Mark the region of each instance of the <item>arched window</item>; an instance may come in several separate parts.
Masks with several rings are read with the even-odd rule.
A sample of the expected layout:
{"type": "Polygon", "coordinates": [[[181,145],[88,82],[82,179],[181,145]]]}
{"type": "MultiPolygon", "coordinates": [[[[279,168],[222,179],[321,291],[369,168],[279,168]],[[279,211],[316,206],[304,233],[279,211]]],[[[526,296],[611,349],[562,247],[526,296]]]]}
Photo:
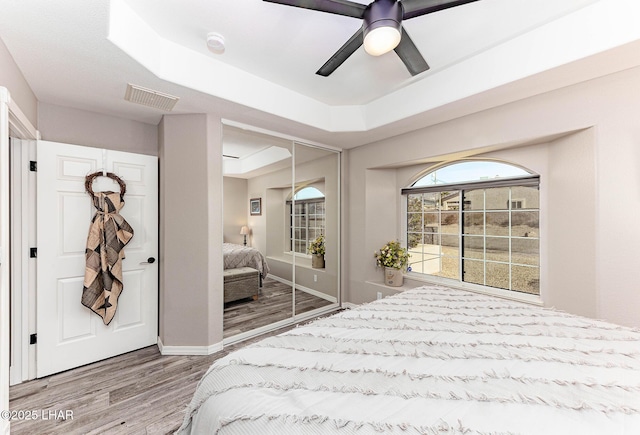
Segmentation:
{"type": "Polygon", "coordinates": [[[294,200],[299,201],[313,199],[322,198],[326,197],[317,188],[313,187],[305,187],[294,194],[294,200]]]}
{"type": "Polygon", "coordinates": [[[401,190],[406,199],[406,230],[411,272],[441,277],[480,285],[539,295],[539,177],[517,166],[491,161],[463,161],[441,167],[422,176],[409,187],[401,190]]]}
{"type": "Polygon", "coordinates": [[[486,181],[506,178],[519,177],[531,175],[530,173],[519,167],[500,162],[490,161],[464,161],[444,166],[429,172],[414,183],[414,187],[461,183],[486,181]]]}
{"type": "Polygon", "coordinates": [[[289,218],[290,250],[295,253],[307,254],[309,244],[319,236],[324,234],[325,228],[325,196],[317,187],[309,186],[298,190],[293,196],[293,201],[287,201],[289,218]]]}

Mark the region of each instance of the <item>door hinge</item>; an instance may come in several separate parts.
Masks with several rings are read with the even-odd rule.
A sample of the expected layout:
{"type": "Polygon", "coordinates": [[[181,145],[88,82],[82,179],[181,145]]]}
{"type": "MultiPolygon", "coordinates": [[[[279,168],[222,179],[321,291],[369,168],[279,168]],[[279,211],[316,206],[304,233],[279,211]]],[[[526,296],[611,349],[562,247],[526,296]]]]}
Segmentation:
{"type": "Polygon", "coordinates": [[[31,248],[30,249],[30,258],[37,258],[37,247],[33,247],[31,248]]]}
{"type": "Polygon", "coordinates": [[[37,334],[35,333],[30,335],[30,344],[32,345],[37,343],[37,334]]]}
{"type": "Polygon", "coordinates": [[[29,170],[32,172],[37,172],[37,161],[30,161],[29,164],[29,170]]]}

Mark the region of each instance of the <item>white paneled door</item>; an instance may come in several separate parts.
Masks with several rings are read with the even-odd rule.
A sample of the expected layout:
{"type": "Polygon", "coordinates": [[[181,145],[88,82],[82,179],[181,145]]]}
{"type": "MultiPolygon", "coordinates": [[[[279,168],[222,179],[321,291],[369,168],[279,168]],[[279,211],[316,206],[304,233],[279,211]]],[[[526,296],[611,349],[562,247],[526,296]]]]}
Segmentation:
{"type": "MultiPolygon", "coordinates": [[[[158,283],[158,203],[158,171],[157,157],[43,141],[38,141],[37,151],[37,377],[41,377],[157,343],[158,283]],[[119,298],[116,315],[109,325],[104,325],[102,318],[81,304],[85,266],[85,250],[90,223],[95,211],[90,197],[85,191],[85,175],[104,169],[114,173],[126,182],[125,204],[120,213],[134,230],[134,236],[124,249],[123,272],[123,291],[119,298]]],[[[119,190],[118,184],[107,178],[98,176],[93,185],[94,191],[119,190]]]]}

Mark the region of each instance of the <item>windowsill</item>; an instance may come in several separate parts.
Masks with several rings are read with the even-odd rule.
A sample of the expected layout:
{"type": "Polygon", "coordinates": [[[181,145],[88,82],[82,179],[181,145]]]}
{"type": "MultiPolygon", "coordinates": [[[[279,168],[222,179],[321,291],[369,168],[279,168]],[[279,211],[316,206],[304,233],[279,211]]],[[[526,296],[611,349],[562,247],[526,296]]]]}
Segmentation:
{"type": "MultiPolygon", "coordinates": [[[[536,295],[513,291],[501,289],[463,282],[453,281],[445,278],[433,277],[425,277],[424,275],[408,272],[405,276],[405,284],[403,290],[406,285],[406,279],[420,283],[440,285],[476,293],[478,293],[538,306],[543,306],[543,302],[539,295],[536,295]]],[[[414,288],[418,286],[414,285],[406,288],[414,288]]]]}
{"type": "MultiPolygon", "coordinates": [[[[290,252],[285,252],[275,255],[267,255],[266,258],[268,259],[272,259],[292,264],[294,255],[290,252]]],[[[295,255],[296,263],[307,260],[306,261],[311,262],[311,256],[300,254],[295,255]]]]}
{"type": "Polygon", "coordinates": [[[311,255],[299,253],[295,253],[291,251],[287,251],[282,254],[285,257],[289,257],[293,258],[294,256],[299,259],[311,259],[311,255]]]}
{"type": "Polygon", "coordinates": [[[422,284],[415,285],[411,285],[407,283],[406,275],[405,278],[404,282],[402,286],[395,287],[386,285],[383,281],[365,281],[367,285],[368,284],[387,289],[388,290],[393,290],[397,292],[399,292],[412,289],[420,286],[422,284]]]}
{"type": "Polygon", "coordinates": [[[543,306],[543,301],[539,296],[535,295],[506,290],[488,287],[467,283],[458,283],[436,277],[429,277],[427,278],[410,273],[404,274],[404,282],[402,286],[398,287],[387,286],[383,281],[365,281],[368,284],[399,292],[412,289],[426,284],[439,285],[467,291],[501,298],[529,304],[539,306],[543,306]]]}
{"type": "MultiPolygon", "coordinates": [[[[295,255],[295,266],[317,271],[320,273],[324,273],[326,270],[326,268],[313,268],[311,265],[311,256],[295,255]]],[[[293,265],[293,255],[290,253],[284,253],[280,256],[266,256],[267,260],[274,260],[293,265]]]]}

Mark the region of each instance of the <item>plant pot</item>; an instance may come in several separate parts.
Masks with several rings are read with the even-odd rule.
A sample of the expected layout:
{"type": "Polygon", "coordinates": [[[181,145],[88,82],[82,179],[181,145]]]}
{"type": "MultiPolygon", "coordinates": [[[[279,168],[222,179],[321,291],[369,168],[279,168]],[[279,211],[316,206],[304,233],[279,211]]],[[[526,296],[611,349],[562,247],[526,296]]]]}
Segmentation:
{"type": "Polygon", "coordinates": [[[403,285],[403,281],[404,275],[402,270],[388,267],[385,267],[385,277],[384,281],[385,285],[395,287],[399,287],[403,285]]]}
{"type": "Polygon", "coordinates": [[[320,254],[313,254],[312,257],[312,268],[323,268],[325,267],[325,263],[324,256],[320,254]]]}

